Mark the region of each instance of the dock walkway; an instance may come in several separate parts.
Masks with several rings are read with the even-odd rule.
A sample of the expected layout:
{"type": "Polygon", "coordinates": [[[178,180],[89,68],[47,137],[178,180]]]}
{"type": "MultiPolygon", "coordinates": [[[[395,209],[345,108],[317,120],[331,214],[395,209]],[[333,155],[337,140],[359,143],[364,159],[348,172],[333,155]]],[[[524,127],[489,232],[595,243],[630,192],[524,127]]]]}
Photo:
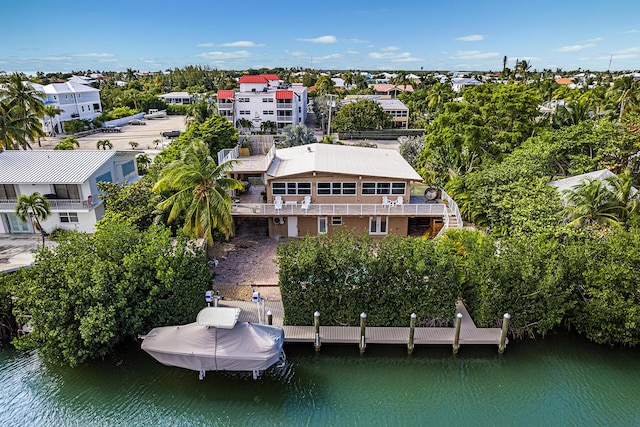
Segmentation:
{"type": "MultiPolygon", "coordinates": [[[[464,304],[459,300],[456,305],[456,313],[462,313],[459,341],[459,345],[470,344],[491,344],[499,346],[501,338],[501,328],[478,328],[471,318],[464,304]]],[[[285,342],[300,343],[315,343],[315,337],[314,326],[299,326],[283,325],[284,311],[282,303],[265,301],[265,312],[272,311],[272,325],[284,327],[285,342]]],[[[366,344],[409,344],[410,327],[375,327],[367,326],[365,333],[366,344]]],[[[414,331],[414,345],[454,345],[455,327],[416,327],[414,331]]],[[[361,326],[321,326],[319,330],[321,343],[359,344],[360,340],[361,326]]],[[[221,300],[220,306],[236,307],[242,309],[239,321],[259,323],[257,304],[249,301],[231,301],[221,300]]]]}

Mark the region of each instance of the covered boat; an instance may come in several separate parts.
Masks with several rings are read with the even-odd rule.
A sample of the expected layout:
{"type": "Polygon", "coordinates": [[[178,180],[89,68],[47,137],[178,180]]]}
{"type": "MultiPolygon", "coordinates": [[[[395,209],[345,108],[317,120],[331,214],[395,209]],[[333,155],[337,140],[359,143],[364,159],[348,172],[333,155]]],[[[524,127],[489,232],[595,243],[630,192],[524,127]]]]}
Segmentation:
{"type": "Polygon", "coordinates": [[[256,379],[260,372],[283,360],[284,330],[279,327],[237,321],[241,309],[226,307],[206,307],[198,314],[196,322],[184,325],[160,327],[152,329],[144,338],[141,348],[163,364],[199,371],[201,380],[206,371],[251,371],[256,379]]]}

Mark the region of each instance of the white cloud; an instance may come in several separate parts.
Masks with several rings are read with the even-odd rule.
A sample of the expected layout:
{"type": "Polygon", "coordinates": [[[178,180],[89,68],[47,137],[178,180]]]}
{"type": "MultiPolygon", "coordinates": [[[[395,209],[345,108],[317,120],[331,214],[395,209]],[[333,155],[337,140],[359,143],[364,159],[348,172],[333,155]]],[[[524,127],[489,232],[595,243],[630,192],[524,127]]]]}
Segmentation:
{"type": "Polygon", "coordinates": [[[640,30],[634,29],[632,29],[627,31],[621,32],[624,34],[631,34],[640,32],[640,30]]]}
{"type": "Polygon", "coordinates": [[[224,52],[218,51],[211,51],[213,52],[208,52],[197,55],[199,57],[210,59],[236,59],[247,58],[252,55],[247,51],[224,52]]]}
{"type": "Polygon", "coordinates": [[[292,52],[287,52],[290,53],[292,56],[297,57],[307,57],[311,55],[307,52],[301,51],[294,51],[292,52]]]}
{"type": "Polygon", "coordinates": [[[348,49],[346,53],[351,55],[355,55],[360,54],[360,52],[356,50],[350,49],[348,49]]]}
{"type": "Polygon", "coordinates": [[[313,57],[313,60],[324,61],[326,60],[337,59],[341,58],[345,55],[340,54],[331,54],[327,55],[318,57],[313,57]]]}
{"type": "Polygon", "coordinates": [[[564,46],[560,48],[557,49],[558,52],[562,52],[563,53],[580,51],[581,50],[596,47],[597,45],[593,43],[586,43],[588,44],[576,45],[564,46]]]}
{"type": "Polygon", "coordinates": [[[239,41],[224,43],[220,46],[229,47],[260,47],[265,45],[263,44],[256,44],[255,42],[251,41],[241,41],[243,40],[239,41]]]}
{"type": "Polygon", "coordinates": [[[585,40],[587,42],[591,43],[600,41],[605,40],[601,37],[595,37],[597,38],[593,38],[585,40]]]}
{"type": "Polygon", "coordinates": [[[373,59],[382,60],[386,60],[392,62],[419,62],[423,59],[413,57],[409,52],[396,53],[394,52],[371,52],[367,55],[373,59]]]}
{"type": "Polygon", "coordinates": [[[62,61],[69,60],[73,59],[71,57],[59,56],[60,57],[52,56],[49,56],[45,57],[39,58],[40,60],[47,61],[62,61]]]}
{"type": "Polygon", "coordinates": [[[337,38],[335,36],[331,35],[324,35],[326,36],[322,36],[314,38],[299,38],[296,40],[315,43],[326,44],[336,43],[337,42],[337,38]]]}
{"type": "Polygon", "coordinates": [[[202,43],[195,45],[198,47],[211,47],[215,46],[215,44],[211,42],[206,42],[208,43],[202,43]]]}
{"type": "Polygon", "coordinates": [[[621,54],[636,53],[640,53],[640,47],[634,47],[632,48],[621,49],[613,52],[615,53],[613,54],[621,54]]]}
{"type": "Polygon", "coordinates": [[[102,58],[107,57],[111,57],[115,56],[113,54],[103,53],[85,53],[83,54],[74,54],[71,56],[78,57],[100,57],[102,58]]]}
{"type": "Polygon", "coordinates": [[[369,41],[355,38],[353,39],[349,39],[345,40],[346,42],[353,43],[369,43],[367,42],[369,41]]]}
{"type": "Polygon", "coordinates": [[[384,47],[380,49],[383,51],[396,51],[400,50],[400,48],[396,46],[387,46],[389,47],[384,47]]]}
{"type": "Polygon", "coordinates": [[[475,34],[474,35],[470,35],[456,38],[456,40],[467,42],[481,41],[485,39],[485,35],[475,34]]]}
{"type": "Polygon", "coordinates": [[[602,56],[595,58],[599,60],[603,60],[618,59],[616,60],[623,59],[634,59],[638,57],[638,55],[633,53],[630,53],[626,54],[615,54],[608,56],[602,56]]]}
{"type": "Polygon", "coordinates": [[[494,52],[483,52],[476,50],[472,50],[470,51],[458,51],[452,55],[452,58],[459,59],[487,59],[497,57],[500,55],[494,52]]]}

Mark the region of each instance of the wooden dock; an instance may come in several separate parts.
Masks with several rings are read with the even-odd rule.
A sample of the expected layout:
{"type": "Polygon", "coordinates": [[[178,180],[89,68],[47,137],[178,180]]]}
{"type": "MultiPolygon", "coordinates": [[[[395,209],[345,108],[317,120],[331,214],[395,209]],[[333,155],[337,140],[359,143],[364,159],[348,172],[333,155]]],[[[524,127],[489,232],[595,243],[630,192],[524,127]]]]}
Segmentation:
{"type": "MultiPolygon", "coordinates": [[[[501,328],[478,328],[471,318],[464,304],[459,301],[456,305],[456,313],[462,314],[459,339],[459,345],[500,345],[501,337],[501,328]]],[[[282,303],[266,301],[264,305],[264,312],[272,311],[272,325],[283,327],[285,335],[285,342],[300,343],[315,343],[316,339],[314,326],[297,326],[283,325],[284,311],[282,303]]],[[[410,327],[376,327],[366,326],[365,339],[367,344],[399,344],[409,345],[410,327]]],[[[454,345],[455,335],[455,327],[414,327],[414,345],[454,345]]],[[[320,343],[361,344],[361,326],[321,326],[319,327],[320,343]]],[[[257,303],[246,301],[230,301],[222,300],[218,305],[241,308],[240,321],[259,323],[257,303]]],[[[409,316],[406,321],[409,325],[409,316]]]]}

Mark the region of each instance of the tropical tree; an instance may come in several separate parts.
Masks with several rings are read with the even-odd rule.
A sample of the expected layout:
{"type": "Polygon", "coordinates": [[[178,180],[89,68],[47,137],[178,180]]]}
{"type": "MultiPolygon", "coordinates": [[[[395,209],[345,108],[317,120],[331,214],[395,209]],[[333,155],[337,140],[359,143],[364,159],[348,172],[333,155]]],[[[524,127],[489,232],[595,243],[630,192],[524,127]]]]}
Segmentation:
{"type": "Polygon", "coordinates": [[[619,111],[618,118],[621,119],[627,111],[636,109],[639,105],[640,101],[640,84],[634,81],[633,76],[624,76],[617,79],[607,93],[612,101],[617,105],[619,111]]]}
{"type": "Polygon", "coordinates": [[[566,203],[564,213],[570,222],[569,225],[578,227],[600,225],[608,226],[618,228],[621,224],[619,213],[619,205],[604,182],[598,179],[591,179],[583,181],[572,189],[565,191],[566,203]]]}
{"type": "Polygon", "coordinates": [[[54,150],[72,150],[75,148],[79,148],[80,145],[78,140],[76,137],[70,136],[59,142],[54,148],[54,150]]]}
{"type": "Polygon", "coordinates": [[[50,209],[50,205],[47,199],[37,192],[35,192],[30,195],[20,195],[17,201],[15,209],[15,214],[22,222],[26,223],[33,218],[35,228],[42,234],[42,243],[44,248],[45,242],[45,237],[47,234],[42,227],[41,222],[47,219],[51,213],[50,209]]]}
{"type": "Polygon", "coordinates": [[[336,93],[334,81],[328,76],[320,76],[315,83],[315,91],[314,91],[317,95],[334,94],[336,93]]]}
{"type": "Polygon", "coordinates": [[[129,145],[131,146],[132,150],[135,150],[139,145],[140,144],[134,141],[129,141],[129,145]]]}
{"type": "Polygon", "coordinates": [[[54,105],[46,105],[44,108],[44,116],[49,119],[47,121],[50,128],[51,128],[51,133],[54,137],[56,133],[56,128],[57,124],[54,124],[57,115],[62,114],[63,110],[54,105]]]}
{"type": "Polygon", "coordinates": [[[100,140],[96,142],[96,148],[106,150],[108,147],[108,149],[112,149],[113,148],[113,144],[108,140],[100,140]]]}
{"type": "Polygon", "coordinates": [[[23,140],[24,130],[22,126],[22,119],[16,118],[15,111],[8,102],[4,100],[0,100],[0,151],[9,149],[10,150],[19,148],[19,141],[23,140]]]}
{"type": "Polygon", "coordinates": [[[44,135],[39,119],[43,117],[45,113],[43,100],[46,96],[42,93],[37,91],[33,86],[22,82],[27,79],[24,75],[16,72],[11,75],[5,86],[5,96],[9,101],[12,108],[15,109],[16,117],[22,119],[23,137],[19,142],[20,146],[25,149],[30,147],[29,143],[44,135]]]}
{"type": "Polygon", "coordinates": [[[301,124],[302,125],[291,125],[287,126],[283,129],[278,147],[283,148],[289,147],[309,144],[317,142],[316,138],[312,130],[301,124]]]}
{"type": "Polygon", "coordinates": [[[207,101],[207,100],[203,98],[188,106],[185,117],[185,123],[188,125],[192,123],[196,123],[200,124],[204,123],[207,119],[211,118],[217,111],[216,105],[207,101]]]}
{"type": "Polygon", "coordinates": [[[333,123],[333,127],[339,131],[353,131],[374,130],[390,128],[392,124],[391,116],[374,100],[366,99],[362,99],[341,106],[339,110],[336,114],[333,123]]]}
{"type": "Polygon", "coordinates": [[[275,133],[277,128],[277,126],[275,122],[268,120],[261,123],[261,131],[266,134],[269,133],[275,133]]]}
{"type": "Polygon", "coordinates": [[[201,141],[194,141],[182,154],[181,158],[169,164],[161,171],[159,180],[153,187],[153,192],[167,192],[172,193],[168,198],[158,204],[157,208],[163,211],[169,210],[168,222],[171,223],[183,213],[185,214],[184,230],[187,235],[198,238],[204,238],[209,245],[213,245],[214,230],[218,229],[228,237],[232,231],[231,202],[229,191],[242,189],[243,185],[240,181],[227,177],[226,173],[232,168],[233,162],[226,162],[218,166],[214,161],[206,144],[201,141]]]}
{"type": "Polygon", "coordinates": [[[618,206],[618,216],[621,222],[626,222],[629,217],[637,214],[640,210],[640,195],[633,185],[633,176],[629,168],[621,174],[617,176],[613,176],[605,179],[605,182],[610,190],[614,199],[618,206]]]}

